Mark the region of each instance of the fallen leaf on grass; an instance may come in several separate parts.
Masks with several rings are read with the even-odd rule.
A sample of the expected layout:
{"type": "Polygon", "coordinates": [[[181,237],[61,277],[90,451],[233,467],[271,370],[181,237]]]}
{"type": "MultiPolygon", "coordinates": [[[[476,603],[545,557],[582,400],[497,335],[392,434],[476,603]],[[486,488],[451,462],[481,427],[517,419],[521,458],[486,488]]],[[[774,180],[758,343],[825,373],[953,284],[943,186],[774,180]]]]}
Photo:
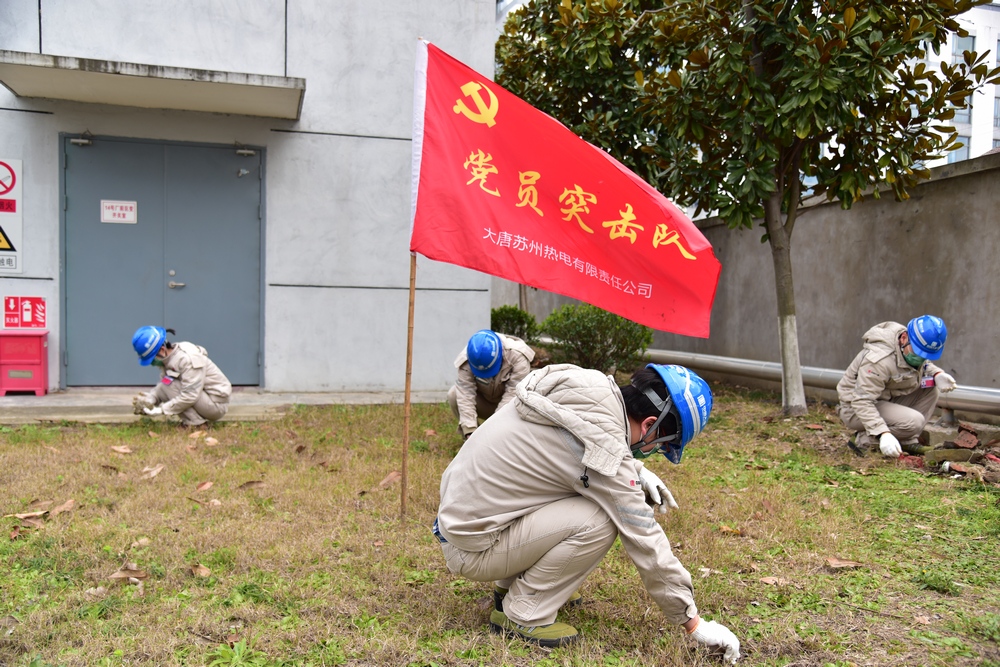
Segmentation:
{"type": "Polygon", "coordinates": [[[298,444],[294,449],[295,453],[298,454],[302,453],[306,448],[306,446],[302,444],[298,444]]]}
{"type": "Polygon", "coordinates": [[[211,447],[216,446],[220,443],[219,442],[216,438],[212,437],[209,437],[205,438],[205,445],[211,447]]]}
{"type": "Polygon", "coordinates": [[[146,537],[142,537],[131,544],[132,548],[144,547],[149,545],[152,541],[146,537]]]}
{"type": "Polygon", "coordinates": [[[42,521],[38,519],[32,518],[22,519],[22,527],[33,529],[41,529],[44,525],[42,521]]]}
{"type": "Polygon", "coordinates": [[[733,528],[724,524],[720,524],[719,531],[724,534],[730,534],[740,536],[743,534],[741,530],[737,528],[733,528]]]}
{"type": "Polygon", "coordinates": [[[201,491],[211,488],[215,484],[211,481],[206,481],[197,485],[196,490],[201,491]]]}
{"type": "MultiPolygon", "coordinates": [[[[133,579],[141,580],[149,576],[147,573],[138,569],[128,567],[124,567],[111,575],[108,578],[118,580],[122,579],[126,580],[133,579]]],[[[127,565],[134,565],[132,562],[127,565]]]]}
{"type": "Polygon", "coordinates": [[[253,480],[244,483],[237,487],[239,489],[247,489],[258,488],[264,486],[264,482],[260,480],[253,480]]]}
{"type": "Polygon", "coordinates": [[[373,546],[378,547],[384,546],[384,541],[381,540],[377,540],[373,542],[373,546]]]}
{"type": "Polygon", "coordinates": [[[46,449],[52,452],[57,454],[61,451],[51,446],[47,446],[46,449]]]}
{"type": "Polygon", "coordinates": [[[153,431],[148,431],[148,436],[153,439],[159,438],[159,434],[153,431]]]}
{"type": "Polygon", "coordinates": [[[931,620],[926,616],[914,616],[914,620],[918,623],[926,625],[931,625],[931,620]]]}
{"type": "Polygon", "coordinates": [[[186,497],[187,499],[200,505],[204,505],[205,503],[206,502],[201,500],[187,496],[186,497]]]}
{"type": "Polygon", "coordinates": [[[698,568],[702,578],[706,578],[713,574],[722,574],[722,572],[717,570],[713,570],[709,568],[701,567],[703,568],[698,568]]]}
{"type": "Polygon", "coordinates": [[[70,511],[74,507],[75,503],[75,499],[69,499],[64,503],[57,507],[51,510],[50,514],[50,518],[62,513],[70,511]]]}
{"type": "Polygon", "coordinates": [[[197,577],[205,578],[211,576],[211,570],[202,564],[199,563],[191,566],[190,567],[191,574],[197,577]]]}
{"type": "Polygon", "coordinates": [[[142,472],[143,473],[140,479],[151,479],[158,475],[164,468],[164,464],[160,464],[154,467],[145,467],[142,472]]]}
{"type": "Polygon", "coordinates": [[[811,430],[821,430],[825,427],[819,424],[807,424],[804,428],[811,430]]]}
{"type": "Polygon", "coordinates": [[[424,433],[424,435],[428,437],[437,435],[437,432],[433,429],[426,429],[424,433]]]}
{"type": "Polygon", "coordinates": [[[760,579],[760,582],[769,585],[784,586],[788,584],[787,580],[783,578],[777,577],[765,577],[760,579]]]}
{"type": "Polygon", "coordinates": [[[10,533],[10,540],[13,541],[23,536],[23,534],[21,531],[21,526],[15,526],[10,533]]]}
{"type": "Polygon", "coordinates": [[[105,464],[101,464],[101,468],[114,473],[118,473],[120,472],[118,468],[114,466],[105,464]]]}
{"type": "Polygon", "coordinates": [[[39,511],[4,515],[3,519],[4,518],[11,518],[26,519],[43,516],[47,514],[49,510],[41,510],[39,511]]]}
{"type": "Polygon", "coordinates": [[[212,499],[208,501],[208,505],[215,507],[220,506],[221,506],[222,502],[217,499],[212,499]]]}
{"type": "Polygon", "coordinates": [[[111,450],[121,454],[129,454],[133,451],[126,445],[121,446],[111,446],[111,450]]]}
{"type": "Polygon", "coordinates": [[[380,482],[378,486],[383,489],[400,480],[403,475],[398,471],[394,471],[390,473],[380,482]]]}
{"type": "Polygon", "coordinates": [[[864,567],[863,563],[850,560],[841,559],[836,557],[827,557],[826,562],[829,568],[838,569],[864,567]]]}
{"type": "Polygon", "coordinates": [[[45,509],[52,505],[54,501],[50,500],[42,501],[37,499],[30,502],[27,506],[30,509],[38,510],[45,509]]]}
{"type": "Polygon", "coordinates": [[[85,590],[84,593],[85,598],[92,601],[100,599],[106,596],[108,589],[103,586],[98,586],[85,590]]]}
{"type": "Polygon", "coordinates": [[[186,450],[190,453],[194,453],[197,451],[197,447],[193,444],[190,444],[186,446],[186,450]]]}
{"type": "Polygon", "coordinates": [[[191,439],[197,439],[202,437],[206,435],[206,431],[202,430],[198,430],[189,434],[188,437],[191,439]]]}

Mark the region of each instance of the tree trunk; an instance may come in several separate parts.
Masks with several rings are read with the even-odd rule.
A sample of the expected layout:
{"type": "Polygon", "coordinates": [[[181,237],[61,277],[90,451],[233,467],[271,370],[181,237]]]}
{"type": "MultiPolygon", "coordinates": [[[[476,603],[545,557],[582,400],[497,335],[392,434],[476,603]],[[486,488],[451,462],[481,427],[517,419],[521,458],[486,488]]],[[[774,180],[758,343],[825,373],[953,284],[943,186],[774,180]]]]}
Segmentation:
{"type": "Polygon", "coordinates": [[[790,255],[790,237],[781,219],[781,197],[776,192],[765,202],[765,223],[772,253],[778,310],[779,338],[782,368],[782,395],[783,413],[790,415],[804,415],[807,411],[798,345],[792,266],[790,255]]]}

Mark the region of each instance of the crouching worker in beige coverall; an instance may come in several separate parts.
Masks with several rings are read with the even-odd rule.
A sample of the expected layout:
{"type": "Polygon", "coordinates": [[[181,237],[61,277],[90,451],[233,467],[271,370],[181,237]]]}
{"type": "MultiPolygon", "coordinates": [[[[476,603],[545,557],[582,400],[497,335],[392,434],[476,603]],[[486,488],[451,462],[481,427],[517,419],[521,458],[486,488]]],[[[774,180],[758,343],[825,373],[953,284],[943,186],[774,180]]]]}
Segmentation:
{"type": "Polygon", "coordinates": [[[602,372],[561,364],[537,370],[516,386],[516,399],[498,411],[471,436],[442,475],[438,515],[433,527],[451,573],[476,581],[495,581],[495,607],[490,616],[490,629],[545,646],[558,646],[577,640],[577,629],[555,620],[559,608],[566,604],[619,537],[648,591],[670,623],[681,625],[696,641],[722,653],[727,661],[736,663],[741,643],[726,626],[701,619],[695,604],[691,577],[676,557],[646,498],[662,512],[677,506],[663,482],[638,461],[659,451],[674,463],[679,463],[684,446],[702,430],[712,408],[712,392],[700,377],[682,366],[651,365],[633,375],[630,385],[620,387],[602,372]]]}
{"type": "Polygon", "coordinates": [[[149,326],[138,328],[133,337],[133,346],[139,357],[140,365],[157,365],[160,370],[161,380],[149,393],[141,393],[132,401],[137,412],[152,416],[159,415],[179,415],[182,426],[196,426],[221,419],[228,411],[232,387],[225,375],[209,358],[206,349],[189,342],[170,343],[166,341],[166,332],[173,334],[173,330],[149,326]]]}
{"type": "Polygon", "coordinates": [[[913,318],[906,326],[893,322],[884,322],[874,326],[863,335],[864,347],[845,372],[837,387],[840,403],[839,414],[846,427],[857,433],[848,443],[853,451],[861,456],[876,445],[885,457],[898,458],[904,450],[916,445],[926,423],[934,412],[940,392],[949,392],[956,388],[956,379],[929,361],[941,358],[948,331],[943,319],[930,315],[913,318]]]}
{"type": "Polygon", "coordinates": [[[482,329],[472,336],[455,361],[457,380],[448,393],[448,401],[459,423],[459,428],[466,439],[477,429],[480,419],[485,420],[513,399],[515,386],[530,372],[535,353],[528,345],[519,338],[482,329]]]}

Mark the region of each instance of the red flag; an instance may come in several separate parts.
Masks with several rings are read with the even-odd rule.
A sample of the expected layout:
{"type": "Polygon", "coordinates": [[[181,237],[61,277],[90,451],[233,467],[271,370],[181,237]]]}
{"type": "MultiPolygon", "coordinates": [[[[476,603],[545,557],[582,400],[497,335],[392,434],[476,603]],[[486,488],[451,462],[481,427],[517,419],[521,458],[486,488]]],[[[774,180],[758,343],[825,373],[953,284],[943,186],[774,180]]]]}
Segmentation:
{"type": "Polygon", "coordinates": [[[455,264],[584,301],[654,329],[707,338],[720,266],[707,239],[675,205],[605,152],[580,139],[561,124],[429,43],[419,42],[415,91],[412,250],[432,259],[455,264]]]}

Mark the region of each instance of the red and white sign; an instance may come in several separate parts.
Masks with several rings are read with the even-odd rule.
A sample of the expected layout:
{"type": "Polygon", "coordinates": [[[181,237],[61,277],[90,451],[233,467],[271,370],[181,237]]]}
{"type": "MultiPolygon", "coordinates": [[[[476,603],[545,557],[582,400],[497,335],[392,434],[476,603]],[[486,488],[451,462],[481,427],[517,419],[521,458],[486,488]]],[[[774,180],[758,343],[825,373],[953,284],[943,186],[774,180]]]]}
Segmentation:
{"type": "Polygon", "coordinates": [[[23,269],[21,261],[23,216],[22,185],[23,179],[21,159],[0,158],[0,274],[22,273],[23,269]]]}
{"type": "Polygon", "coordinates": [[[708,337],[711,310],[721,267],[708,240],[679,208],[604,151],[582,140],[563,125],[430,44],[420,42],[415,93],[413,222],[410,249],[429,258],[455,264],[578,299],[652,328],[691,336],[708,337]]]}
{"type": "Polygon", "coordinates": [[[6,296],[4,300],[4,327],[9,328],[46,328],[46,315],[45,298],[39,297],[6,296]]]}
{"type": "Polygon", "coordinates": [[[101,200],[101,223],[137,224],[137,201],[125,201],[101,200]]]}

